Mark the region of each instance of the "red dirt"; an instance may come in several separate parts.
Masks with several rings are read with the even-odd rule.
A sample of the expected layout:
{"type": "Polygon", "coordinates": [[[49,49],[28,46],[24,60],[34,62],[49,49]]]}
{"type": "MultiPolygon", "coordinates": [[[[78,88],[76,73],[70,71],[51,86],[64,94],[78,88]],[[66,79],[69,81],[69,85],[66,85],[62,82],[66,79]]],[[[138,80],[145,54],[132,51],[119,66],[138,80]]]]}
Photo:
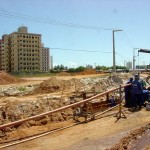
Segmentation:
{"type": "Polygon", "coordinates": [[[8,84],[15,83],[22,81],[23,80],[18,79],[3,71],[0,71],[0,85],[4,84],[8,84]]]}
{"type": "MultiPolygon", "coordinates": [[[[130,132],[128,135],[123,138],[116,144],[111,148],[106,150],[124,150],[129,149],[131,150],[133,147],[131,143],[136,141],[143,136],[144,136],[144,135],[146,132],[147,131],[150,129],[150,124],[149,124],[144,127],[139,128],[130,132]]],[[[140,142],[139,140],[138,145],[140,142]]]]}

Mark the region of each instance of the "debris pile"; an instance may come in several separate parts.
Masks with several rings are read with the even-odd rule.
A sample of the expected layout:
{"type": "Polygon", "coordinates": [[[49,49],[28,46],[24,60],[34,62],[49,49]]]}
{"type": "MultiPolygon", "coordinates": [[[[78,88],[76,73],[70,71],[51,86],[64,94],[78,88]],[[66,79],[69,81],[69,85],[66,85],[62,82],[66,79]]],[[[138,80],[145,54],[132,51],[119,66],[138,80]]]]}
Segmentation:
{"type": "Polygon", "coordinates": [[[41,84],[37,85],[28,85],[15,87],[13,86],[2,88],[0,88],[0,96],[20,96],[28,94],[43,93],[63,92],[67,91],[65,92],[87,92],[89,91],[96,92],[100,93],[110,89],[118,86],[123,83],[123,81],[120,77],[116,76],[102,78],[101,77],[91,78],[87,78],[77,79],[73,78],[69,80],[65,80],[57,79],[56,77],[52,77],[47,80],[43,81],[41,84]]]}
{"type": "Polygon", "coordinates": [[[0,88],[0,97],[9,96],[22,96],[27,94],[31,94],[32,92],[36,87],[35,85],[28,85],[24,86],[17,86],[19,87],[12,86],[8,87],[0,88]]]}

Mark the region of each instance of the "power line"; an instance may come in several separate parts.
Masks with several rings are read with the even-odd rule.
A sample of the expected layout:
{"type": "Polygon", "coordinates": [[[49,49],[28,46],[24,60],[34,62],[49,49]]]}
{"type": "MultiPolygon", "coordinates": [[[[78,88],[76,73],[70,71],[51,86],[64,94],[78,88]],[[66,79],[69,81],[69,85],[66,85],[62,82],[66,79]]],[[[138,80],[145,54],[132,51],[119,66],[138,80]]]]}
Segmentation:
{"type": "Polygon", "coordinates": [[[131,40],[130,40],[125,32],[125,30],[122,35],[126,38],[124,39],[127,39],[128,42],[132,48],[133,50],[134,46],[134,45],[131,40]]]}
{"type": "Polygon", "coordinates": [[[64,22],[53,19],[49,19],[36,17],[22,14],[14,12],[10,12],[5,10],[0,9],[0,16],[2,16],[10,18],[19,19],[29,21],[41,23],[48,24],[63,26],[77,28],[89,29],[98,30],[115,30],[111,28],[99,27],[95,26],[91,26],[79,24],[72,23],[68,22],[64,22]]]}
{"type": "Polygon", "coordinates": [[[126,58],[120,54],[116,52],[117,55],[127,60],[131,60],[127,58],[126,58]]]}
{"type": "Polygon", "coordinates": [[[71,51],[84,52],[91,52],[96,53],[94,52],[99,53],[113,53],[111,52],[99,51],[97,50],[98,51],[93,50],[95,51],[89,50],[84,50],[86,49],[82,50],[84,49],[75,50],[77,49],[72,49],[58,48],[49,48],[51,49],[60,50],[67,51],[71,51]]]}

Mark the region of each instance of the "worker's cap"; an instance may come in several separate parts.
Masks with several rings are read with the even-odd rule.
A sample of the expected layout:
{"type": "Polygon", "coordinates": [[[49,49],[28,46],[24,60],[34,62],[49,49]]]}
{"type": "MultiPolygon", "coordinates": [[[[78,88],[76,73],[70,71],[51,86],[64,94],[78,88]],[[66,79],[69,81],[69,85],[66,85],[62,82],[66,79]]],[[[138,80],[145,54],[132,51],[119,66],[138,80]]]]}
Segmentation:
{"type": "Polygon", "coordinates": [[[137,74],[134,75],[135,78],[139,78],[139,75],[137,74]]]}

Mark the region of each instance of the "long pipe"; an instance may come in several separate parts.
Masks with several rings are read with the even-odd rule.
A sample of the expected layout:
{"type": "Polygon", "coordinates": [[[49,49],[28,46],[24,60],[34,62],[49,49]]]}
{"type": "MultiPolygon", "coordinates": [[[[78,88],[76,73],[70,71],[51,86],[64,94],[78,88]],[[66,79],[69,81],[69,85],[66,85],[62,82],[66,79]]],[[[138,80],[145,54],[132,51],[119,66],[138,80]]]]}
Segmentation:
{"type": "MultiPolygon", "coordinates": [[[[74,107],[75,106],[77,106],[90,101],[101,96],[106,95],[106,94],[114,91],[119,89],[119,87],[117,88],[115,88],[99,94],[90,98],[84,100],[76,103],[65,106],[51,111],[46,112],[41,114],[26,118],[27,119],[22,119],[17,121],[8,123],[3,125],[0,125],[0,129],[4,129],[4,128],[13,126],[24,123],[25,122],[41,117],[46,116],[44,115],[49,115],[63,110],[74,107]]],[[[131,85],[129,84],[125,85],[121,86],[121,87],[125,87],[131,85]]]]}

